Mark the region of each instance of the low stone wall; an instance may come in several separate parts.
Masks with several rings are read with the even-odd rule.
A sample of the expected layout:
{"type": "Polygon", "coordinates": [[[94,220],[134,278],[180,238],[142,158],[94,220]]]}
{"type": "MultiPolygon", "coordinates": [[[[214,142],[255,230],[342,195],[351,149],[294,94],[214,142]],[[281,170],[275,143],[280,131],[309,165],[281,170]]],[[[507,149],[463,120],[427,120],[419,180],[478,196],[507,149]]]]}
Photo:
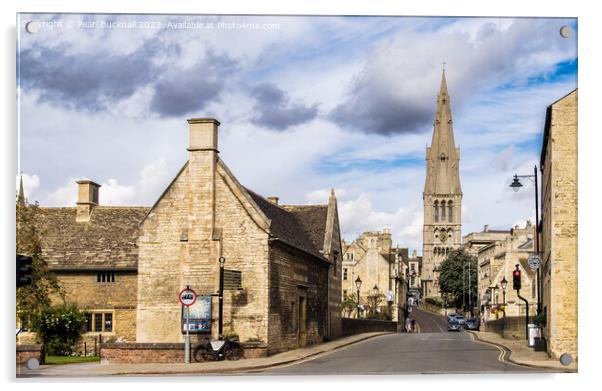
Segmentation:
{"type": "Polygon", "coordinates": [[[525,322],[525,316],[519,317],[505,317],[495,320],[491,320],[487,321],[482,329],[485,331],[497,333],[502,337],[508,339],[526,339],[525,322]]]}
{"type": "Polygon", "coordinates": [[[358,334],[366,332],[397,332],[397,322],[391,321],[385,321],[369,319],[342,318],[342,330],[343,336],[358,334]]]}
{"type": "Polygon", "coordinates": [[[39,344],[33,344],[29,345],[16,345],[16,364],[24,364],[31,358],[36,358],[42,365],[44,361],[43,345],[39,344]]]}
{"type": "MultiPolygon", "coordinates": [[[[184,343],[103,343],[100,347],[100,352],[101,364],[129,363],[180,363],[184,362],[184,343]]],[[[255,358],[267,356],[267,345],[264,343],[242,343],[244,350],[244,354],[243,358],[255,358]]],[[[193,351],[198,344],[191,344],[191,351],[193,351]]]]}
{"type": "MultiPolygon", "coordinates": [[[[445,316],[446,312],[446,310],[443,308],[427,302],[424,301],[420,304],[419,309],[432,313],[443,316],[445,316]]],[[[452,308],[448,308],[446,313],[451,313],[456,311],[452,308]]]]}

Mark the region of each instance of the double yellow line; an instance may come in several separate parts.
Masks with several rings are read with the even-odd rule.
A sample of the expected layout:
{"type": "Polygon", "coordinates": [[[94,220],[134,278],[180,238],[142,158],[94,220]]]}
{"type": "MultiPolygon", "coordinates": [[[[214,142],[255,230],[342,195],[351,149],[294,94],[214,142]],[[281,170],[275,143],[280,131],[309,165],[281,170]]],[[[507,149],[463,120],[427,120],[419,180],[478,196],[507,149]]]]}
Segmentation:
{"type": "Polygon", "coordinates": [[[499,351],[498,360],[499,362],[508,364],[511,362],[506,361],[505,358],[506,354],[506,350],[496,344],[491,343],[483,341],[477,339],[473,333],[469,333],[470,337],[472,341],[490,346],[492,345],[498,349],[499,351]]]}

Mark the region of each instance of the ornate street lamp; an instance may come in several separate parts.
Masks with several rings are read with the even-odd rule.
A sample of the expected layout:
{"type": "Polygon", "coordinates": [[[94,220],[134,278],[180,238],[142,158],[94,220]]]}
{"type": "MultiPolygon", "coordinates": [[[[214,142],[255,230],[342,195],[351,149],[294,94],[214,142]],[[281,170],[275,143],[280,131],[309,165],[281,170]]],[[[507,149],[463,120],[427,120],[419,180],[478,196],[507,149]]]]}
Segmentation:
{"type": "Polygon", "coordinates": [[[362,283],[361,278],[360,280],[359,274],[357,278],[355,281],[355,286],[356,284],[358,302],[357,309],[357,318],[361,317],[360,316],[360,290],[362,283]]]}
{"type": "Polygon", "coordinates": [[[506,290],[508,282],[504,276],[501,282],[501,285],[503,293],[503,306],[504,318],[505,316],[506,296],[506,290]]]}
{"type": "Polygon", "coordinates": [[[518,192],[520,188],[521,187],[523,186],[520,182],[518,175],[515,174],[514,177],[512,184],[510,186],[513,190],[514,192],[518,192]]]}

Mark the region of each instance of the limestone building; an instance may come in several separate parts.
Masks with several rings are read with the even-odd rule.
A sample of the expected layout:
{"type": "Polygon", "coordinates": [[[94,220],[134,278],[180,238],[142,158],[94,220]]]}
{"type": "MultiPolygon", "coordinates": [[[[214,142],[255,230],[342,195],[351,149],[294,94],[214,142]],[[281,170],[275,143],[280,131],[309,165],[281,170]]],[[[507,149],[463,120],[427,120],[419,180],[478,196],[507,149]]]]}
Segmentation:
{"type": "Polygon", "coordinates": [[[439,296],[439,286],[438,281],[440,264],[446,258],[450,251],[461,246],[461,217],[462,191],[460,183],[459,167],[460,163],[460,150],[455,145],[450,101],[445,74],[443,70],[436,111],[431,146],[426,149],[426,177],[423,195],[424,215],[423,238],[423,263],[421,279],[423,295],[427,297],[439,296]]]}
{"type": "Polygon", "coordinates": [[[510,233],[510,230],[493,230],[489,228],[489,225],[484,225],[482,232],[473,232],[464,236],[462,240],[462,246],[468,254],[476,257],[478,254],[480,249],[495,242],[502,241],[506,239],[510,233]]]}
{"type": "MultiPolygon", "coordinates": [[[[88,354],[94,352],[94,346],[98,350],[99,343],[112,341],[131,342],[136,341],[136,313],[139,224],[149,211],[148,207],[103,206],[99,204],[99,184],[89,180],[82,180],[78,182],[78,195],[77,204],[73,207],[40,207],[38,224],[41,234],[42,254],[50,269],[57,277],[64,289],[66,302],[77,304],[86,314],[85,331],[79,348],[83,350],[85,341],[88,354]]],[[[34,334],[26,331],[18,335],[23,342],[36,340],[34,334]]],[[[25,314],[21,326],[28,328],[25,314]]],[[[24,206],[23,195],[20,200],[24,206]]]]}
{"type": "MultiPolygon", "coordinates": [[[[360,290],[360,302],[365,303],[368,297],[372,296],[377,292],[385,296],[380,306],[379,311],[386,313],[390,312],[392,319],[397,319],[397,309],[400,299],[405,301],[405,295],[399,293],[401,281],[397,277],[405,277],[408,264],[408,249],[392,247],[391,233],[388,228],[381,231],[369,231],[362,234],[355,240],[348,244],[343,241],[342,282],[342,300],[347,296],[357,296],[355,281],[359,277],[362,282],[360,290]],[[394,300],[388,302],[387,295],[394,300]]],[[[356,316],[356,312],[351,312],[348,316],[356,316]]]]}
{"type": "Polygon", "coordinates": [[[526,307],[525,303],[518,298],[516,291],[512,289],[512,274],[517,264],[522,273],[522,287],[520,293],[529,303],[529,315],[535,315],[537,306],[536,275],[528,266],[527,261],[529,256],[534,250],[534,242],[535,226],[528,220],[524,228],[517,226],[508,231],[498,231],[495,236],[495,240],[480,248],[477,253],[478,275],[478,293],[480,303],[483,307],[483,315],[486,321],[497,319],[502,316],[516,318],[516,322],[505,322],[509,325],[514,324],[513,330],[505,334],[509,337],[513,332],[515,337],[523,338],[524,334],[526,307]],[[501,282],[505,279],[508,285],[505,294],[505,312],[494,314],[504,303],[504,294],[501,282]]]}
{"type": "Polygon", "coordinates": [[[225,291],[223,316],[224,334],[237,334],[242,342],[252,339],[266,343],[269,354],[320,342],[341,336],[341,243],[336,196],[333,191],[326,204],[318,205],[280,205],[277,197],[265,198],[241,185],[218,155],[218,121],[214,119],[190,119],[189,124],[188,160],[152,207],[102,206],[100,202],[99,185],[89,180],[78,181],[78,201],[75,207],[41,208],[39,223],[44,233],[42,243],[43,255],[65,288],[67,301],[75,303],[87,313],[85,340],[103,342],[183,343],[183,312],[177,294],[188,285],[209,302],[209,333],[193,334],[192,342],[218,336],[218,308],[219,258],[225,257],[225,269],[241,275],[239,289],[225,291]]]}
{"type": "MultiPolygon", "coordinates": [[[[335,338],[341,335],[341,245],[336,198],[333,191],[327,204],[296,206],[279,204],[277,197],[269,200],[242,186],[218,155],[218,121],[214,119],[189,119],[188,160],[145,217],[140,226],[138,269],[137,322],[136,341],[141,342],[182,342],[181,313],[178,292],[188,284],[201,295],[212,297],[212,336],[217,338],[217,299],[214,295],[218,291],[220,258],[225,257],[225,269],[234,270],[242,274],[242,290],[226,291],[224,298],[224,332],[235,332],[242,342],[252,338],[267,342],[269,354],[320,342],[327,338],[335,338]]],[[[197,334],[195,339],[207,337],[197,334]]]]}
{"type": "Polygon", "coordinates": [[[577,236],[578,232],[577,215],[578,211],[577,142],[577,119],[578,91],[575,90],[547,107],[543,143],[541,154],[542,184],[542,218],[541,222],[542,254],[542,296],[543,310],[546,315],[547,323],[544,329],[548,352],[552,357],[557,358],[564,353],[569,353],[574,360],[578,360],[578,271],[577,236]]]}

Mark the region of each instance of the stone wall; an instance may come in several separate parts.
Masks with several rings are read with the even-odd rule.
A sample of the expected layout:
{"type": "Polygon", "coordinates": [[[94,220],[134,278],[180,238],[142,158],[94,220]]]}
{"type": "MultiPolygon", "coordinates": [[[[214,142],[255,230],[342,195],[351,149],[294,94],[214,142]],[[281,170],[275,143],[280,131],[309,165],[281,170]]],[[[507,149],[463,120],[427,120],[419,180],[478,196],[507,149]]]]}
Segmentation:
{"type": "Polygon", "coordinates": [[[493,332],[498,334],[504,338],[509,339],[526,339],[525,321],[525,317],[519,317],[509,316],[494,320],[487,321],[481,329],[482,331],[493,332]]]}
{"type": "MultiPolygon", "coordinates": [[[[101,364],[124,364],[147,363],[183,363],[185,358],[184,353],[184,343],[108,343],[102,344],[100,350],[101,364]]],[[[244,353],[243,358],[258,358],[267,356],[267,345],[263,343],[243,343],[244,353]]],[[[191,344],[191,353],[199,345],[191,344]]],[[[191,357],[191,362],[194,362],[194,357],[191,357]]]]}
{"type": "Polygon", "coordinates": [[[368,319],[346,318],[342,318],[342,322],[343,334],[344,336],[357,334],[369,332],[397,332],[397,322],[368,319]]]}
{"type": "Polygon", "coordinates": [[[43,346],[40,344],[33,344],[29,345],[16,345],[16,364],[24,364],[31,358],[36,358],[42,365],[44,362],[44,357],[43,346]]]}
{"type": "Polygon", "coordinates": [[[268,342],[270,354],[322,342],[327,334],[327,326],[328,302],[324,299],[328,297],[328,264],[278,242],[273,242],[270,248],[270,267],[269,330],[268,342]],[[299,331],[302,327],[299,311],[302,304],[300,297],[304,297],[306,318],[305,325],[305,342],[299,335],[299,331]]]}
{"type": "Polygon", "coordinates": [[[578,261],[577,247],[578,231],[577,118],[577,91],[575,90],[548,108],[542,155],[543,178],[542,185],[542,224],[543,266],[542,270],[543,280],[543,304],[547,319],[547,325],[544,329],[549,354],[556,359],[563,353],[569,353],[577,360],[578,310],[578,261]]]}

